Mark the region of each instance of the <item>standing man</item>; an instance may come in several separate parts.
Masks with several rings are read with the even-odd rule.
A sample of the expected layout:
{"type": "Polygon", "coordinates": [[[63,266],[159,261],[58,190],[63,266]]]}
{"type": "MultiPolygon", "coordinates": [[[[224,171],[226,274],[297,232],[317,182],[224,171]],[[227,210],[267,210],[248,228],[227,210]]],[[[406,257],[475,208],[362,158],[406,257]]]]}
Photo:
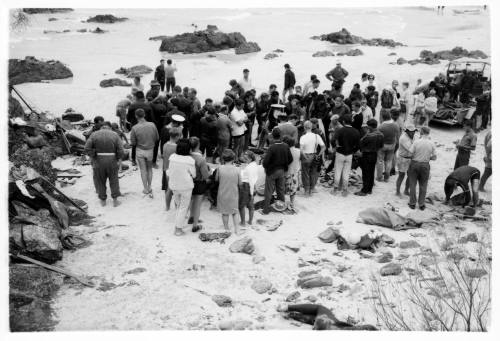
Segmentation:
{"type": "Polygon", "coordinates": [[[362,154],[360,161],[360,165],[362,172],[362,177],[363,185],[362,189],[354,194],[360,196],[365,196],[372,193],[373,186],[374,184],[375,168],[377,161],[377,156],[378,150],[382,148],[384,136],[377,128],[378,122],[374,119],[369,119],[367,122],[367,133],[360,139],[360,150],[362,154]]]}
{"type": "Polygon", "coordinates": [[[380,132],[384,135],[384,145],[378,152],[377,175],[377,181],[383,181],[388,182],[390,176],[396,144],[399,138],[400,134],[400,128],[398,124],[391,120],[391,114],[384,110],[381,114],[381,118],[382,122],[379,127],[380,132]]]}
{"type": "Polygon", "coordinates": [[[285,70],[284,83],[284,88],[282,96],[283,96],[283,102],[286,102],[287,94],[289,95],[293,95],[294,93],[294,89],[296,82],[295,75],[293,71],[291,71],[291,67],[288,63],[284,65],[285,70]]]}
{"type": "Polygon", "coordinates": [[[154,123],[146,121],[145,116],[145,112],[141,109],[137,109],[135,113],[137,120],[137,124],[131,129],[130,137],[131,145],[136,148],[136,156],[140,171],[144,189],[143,190],[143,194],[148,194],[152,199],[153,195],[151,187],[152,182],[153,156],[153,152],[156,144],[159,139],[159,135],[156,127],[154,123]]]}
{"type": "Polygon", "coordinates": [[[141,83],[141,77],[137,76],[135,78],[134,76],[133,83],[131,89],[132,96],[133,95],[135,95],[138,91],[144,92],[144,84],[141,83]]]}
{"type": "Polygon", "coordinates": [[[240,87],[243,88],[243,89],[245,93],[255,88],[252,83],[252,81],[249,77],[249,69],[245,68],[243,71],[243,77],[239,82],[240,87]]]}
{"type": "Polygon", "coordinates": [[[399,147],[397,153],[396,160],[396,164],[398,172],[398,177],[396,183],[396,195],[401,198],[400,188],[403,181],[406,175],[406,180],[404,194],[409,196],[409,191],[410,185],[408,172],[411,161],[412,156],[410,151],[413,141],[416,130],[415,126],[413,124],[409,123],[406,127],[404,132],[399,139],[399,147]]]}
{"type": "Polygon", "coordinates": [[[171,59],[167,59],[167,66],[165,67],[166,87],[166,92],[169,93],[174,88],[176,84],[175,73],[177,70],[176,66],[173,64],[171,59]]]}
{"type": "Polygon", "coordinates": [[[156,67],[155,73],[154,75],[154,79],[159,82],[162,93],[163,92],[165,88],[165,79],[166,81],[165,74],[165,63],[164,59],[161,59],[160,61],[160,65],[156,67]]]}
{"type": "Polygon", "coordinates": [[[363,117],[363,120],[362,127],[367,127],[367,123],[370,119],[374,118],[374,115],[372,110],[367,104],[367,100],[364,96],[360,101],[361,105],[361,109],[363,117]]]}
{"type": "Polygon", "coordinates": [[[359,131],[351,126],[352,122],[352,115],[344,115],[343,119],[344,127],[340,128],[336,135],[335,176],[334,188],[332,192],[335,196],[342,187],[342,195],[347,197],[348,193],[349,175],[350,175],[353,155],[359,149],[360,137],[359,131]]]}
{"type": "MultiPolygon", "coordinates": [[[[127,127],[130,132],[133,126],[137,124],[137,119],[135,114],[136,110],[141,109],[145,112],[145,120],[152,122],[153,120],[153,115],[151,105],[145,101],[144,93],[141,91],[137,91],[134,96],[135,100],[129,107],[127,113],[126,117],[127,121],[127,127]]],[[[132,165],[136,167],[136,148],[132,147],[131,157],[132,165]]]]}
{"type": "Polygon", "coordinates": [[[485,169],[481,178],[479,186],[479,191],[483,192],[485,191],[484,187],[488,179],[492,174],[492,148],[491,129],[486,135],[484,141],[484,145],[486,154],[484,158],[485,165],[485,169]]]}
{"type": "Polygon", "coordinates": [[[437,111],[437,101],[436,92],[433,88],[429,91],[429,95],[424,101],[424,113],[425,121],[424,126],[428,126],[430,121],[432,120],[434,115],[437,111]]]}
{"type": "Polygon", "coordinates": [[[245,103],[243,99],[238,98],[235,102],[235,107],[231,113],[229,117],[232,122],[231,133],[232,140],[233,144],[233,150],[236,156],[237,163],[238,163],[243,152],[245,141],[245,135],[246,127],[245,122],[249,119],[243,109],[245,103]]]}
{"type": "Polygon", "coordinates": [[[281,139],[281,131],[277,127],[272,130],[272,136],[275,143],[272,144],[267,151],[262,164],[265,170],[266,176],[265,184],[264,205],[262,214],[268,214],[270,210],[271,199],[274,192],[276,190],[278,200],[285,202],[285,174],[288,170],[288,166],[292,163],[293,159],[290,149],[287,144],[283,143],[281,139]]]}
{"type": "Polygon", "coordinates": [[[425,210],[425,202],[427,190],[427,186],[430,173],[430,160],[437,160],[435,144],[429,138],[430,131],[429,127],[423,126],[420,131],[420,139],[414,142],[410,149],[412,157],[408,173],[410,181],[410,199],[408,205],[411,209],[415,209],[417,202],[416,187],[418,182],[419,188],[418,203],[420,210],[425,210]]]}
{"type": "Polygon", "coordinates": [[[340,60],[338,60],[336,64],[336,67],[330,71],[325,75],[328,80],[332,82],[332,86],[336,85],[340,85],[341,86],[340,91],[342,90],[342,85],[344,84],[345,80],[345,78],[349,75],[348,71],[343,68],[342,68],[340,60]]]}
{"type": "Polygon", "coordinates": [[[228,106],[222,106],[222,107],[215,125],[217,133],[217,154],[221,159],[224,150],[229,148],[230,144],[231,135],[232,123],[228,115],[228,106]]]}
{"type": "Polygon", "coordinates": [[[311,196],[315,189],[318,178],[318,169],[317,158],[322,157],[326,148],[322,138],[319,135],[312,132],[313,126],[310,121],[305,121],[304,126],[305,134],[300,137],[300,153],[301,167],[302,183],[306,196],[311,196]]]}
{"type": "MultiPolygon", "coordinates": [[[[313,85],[313,81],[317,79],[317,76],[314,74],[313,73],[310,77],[310,81],[309,81],[304,85],[303,89],[302,96],[305,96],[311,92],[315,91],[313,90],[312,89],[313,85]]],[[[319,83],[318,84],[319,86],[319,83]]]]}
{"type": "Polygon", "coordinates": [[[91,157],[93,162],[94,182],[95,187],[102,206],[106,206],[106,182],[108,178],[114,207],[117,207],[120,203],[117,199],[120,194],[118,173],[119,171],[119,161],[123,158],[124,152],[122,142],[118,134],[111,130],[111,124],[105,121],[100,130],[93,133],[86,142],[85,149],[86,153],[91,157]]]}
{"type": "Polygon", "coordinates": [[[454,167],[454,169],[464,166],[469,164],[471,150],[472,151],[476,149],[477,137],[473,130],[472,125],[472,121],[466,120],[464,124],[465,133],[461,140],[455,145],[458,151],[454,167]]]}

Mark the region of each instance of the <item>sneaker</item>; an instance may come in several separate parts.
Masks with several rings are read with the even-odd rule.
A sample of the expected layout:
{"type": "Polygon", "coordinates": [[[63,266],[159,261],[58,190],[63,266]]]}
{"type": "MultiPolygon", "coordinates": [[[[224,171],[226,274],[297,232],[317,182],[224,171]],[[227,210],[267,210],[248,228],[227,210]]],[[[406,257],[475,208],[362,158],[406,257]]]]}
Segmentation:
{"type": "Polygon", "coordinates": [[[409,208],[413,210],[415,209],[416,205],[414,204],[408,204],[409,208]]]}
{"type": "Polygon", "coordinates": [[[422,205],[418,208],[422,211],[424,211],[426,207],[425,205],[422,205]]]}

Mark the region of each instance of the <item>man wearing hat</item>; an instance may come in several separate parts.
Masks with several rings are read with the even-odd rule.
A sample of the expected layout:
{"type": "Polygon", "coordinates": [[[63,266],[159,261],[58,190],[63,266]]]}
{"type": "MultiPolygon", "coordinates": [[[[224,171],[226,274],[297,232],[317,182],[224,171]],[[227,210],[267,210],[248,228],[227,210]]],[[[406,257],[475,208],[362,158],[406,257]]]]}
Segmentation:
{"type": "Polygon", "coordinates": [[[163,59],[160,60],[160,65],[156,67],[154,78],[159,84],[162,92],[164,91],[166,78],[165,77],[165,60],[163,59]]]}
{"type": "Polygon", "coordinates": [[[292,95],[294,94],[294,89],[296,82],[295,75],[290,66],[287,62],[284,66],[285,70],[284,81],[284,88],[282,96],[283,96],[283,102],[285,102],[287,97],[287,94],[292,95]]]}
{"type": "Polygon", "coordinates": [[[148,102],[151,102],[158,98],[160,94],[160,90],[161,86],[159,82],[156,80],[151,80],[150,85],[150,89],[146,94],[146,98],[148,102]]]}
{"type": "Polygon", "coordinates": [[[396,154],[396,166],[398,173],[398,177],[396,183],[396,195],[401,197],[400,188],[403,181],[406,175],[406,180],[404,194],[409,196],[409,190],[410,186],[409,181],[408,172],[411,161],[412,153],[411,155],[410,149],[413,143],[414,136],[417,129],[411,122],[405,126],[404,131],[399,139],[399,147],[396,154]]]}
{"type": "Polygon", "coordinates": [[[328,80],[332,81],[332,85],[339,84],[341,87],[344,82],[345,82],[345,78],[349,75],[348,71],[343,68],[342,68],[340,60],[337,60],[336,65],[336,67],[330,71],[325,75],[328,80]]]}
{"type": "Polygon", "coordinates": [[[163,150],[164,145],[170,140],[170,129],[176,127],[180,128],[182,132],[184,128],[184,124],[185,118],[184,114],[175,108],[169,112],[165,118],[162,127],[160,131],[160,150],[164,151],[163,150]]]}
{"type": "Polygon", "coordinates": [[[362,189],[354,194],[358,196],[365,196],[372,193],[374,182],[375,172],[375,168],[377,161],[378,152],[383,146],[384,135],[377,129],[378,122],[374,119],[369,119],[367,122],[367,132],[360,140],[360,150],[362,154],[359,162],[362,172],[362,177],[363,185],[362,189]]]}

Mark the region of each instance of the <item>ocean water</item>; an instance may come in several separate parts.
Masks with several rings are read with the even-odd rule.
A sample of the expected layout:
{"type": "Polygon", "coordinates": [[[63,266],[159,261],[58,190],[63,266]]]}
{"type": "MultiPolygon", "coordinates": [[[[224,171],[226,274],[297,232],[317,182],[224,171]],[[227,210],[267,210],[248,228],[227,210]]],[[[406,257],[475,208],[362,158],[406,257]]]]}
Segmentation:
{"type": "MultiPolygon", "coordinates": [[[[43,14],[31,15],[31,25],[24,30],[10,33],[9,50],[10,58],[23,58],[27,56],[59,60],[68,65],[74,74],[72,79],[52,81],[48,83],[27,83],[16,87],[37,110],[48,111],[57,116],[70,107],[90,118],[98,114],[114,120],[115,106],[131,89],[122,87],[100,88],[99,81],[116,76],[114,70],[144,63],[154,69],[162,58],[172,58],[177,66],[177,84],[196,88],[201,101],[208,97],[217,101],[221,100],[230,79],[240,79],[243,67],[251,70],[250,76],[258,91],[264,91],[271,82],[283,87],[283,64],[289,63],[295,72],[298,86],[307,82],[311,74],[317,74],[322,81],[320,89],[327,89],[331,86],[324,76],[339,59],[350,73],[344,89],[349,90],[363,72],[375,74],[379,88],[395,80],[410,82],[412,87],[419,77],[425,81],[446,68],[444,62],[439,65],[389,65],[400,57],[410,60],[418,57],[420,50],[427,49],[434,51],[461,46],[469,50],[480,49],[490,55],[490,14],[481,7],[446,7],[444,15],[438,15],[432,8],[392,8],[228,9],[77,9],[69,13],[43,14]],[[159,51],[160,41],[148,41],[149,36],[172,35],[193,31],[193,23],[201,29],[212,23],[224,32],[240,31],[249,41],[256,41],[263,51],[257,53],[237,55],[231,50],[209,53],[217,57],[209,59],[208,54],[190,55],[163,53],[159,51]],[[343,28],[366,38],[390,38],[408,45],[392,49],[385,47],[351,46],[360,48],[364,52],[364,56],[312,58],[312,53],[323,50],[340,51],[347,47],[310,39],[311,36],[337,31],[343,28]],[[130,18],[127,22],[111,24],[81,23],[90,16],[107,13],[130,18]],[[103,34],[79,33],[43,34],[43,30],[94,29],[98,26],[110,32],[103,34]],[[263,60],[266,54],[277,48],[284,50],[280,57],[270,60],[263,60]],[[479,9],[479,14],[457,14],[452,10],[479,9]],[[47,21],[54,16],[58,21],[47,21]],[[387,56],[395,51],[398,56],[387,56]]],[[[153,77],[153,73],[143,77],[143,83],[148,84],[153,77]]]]}

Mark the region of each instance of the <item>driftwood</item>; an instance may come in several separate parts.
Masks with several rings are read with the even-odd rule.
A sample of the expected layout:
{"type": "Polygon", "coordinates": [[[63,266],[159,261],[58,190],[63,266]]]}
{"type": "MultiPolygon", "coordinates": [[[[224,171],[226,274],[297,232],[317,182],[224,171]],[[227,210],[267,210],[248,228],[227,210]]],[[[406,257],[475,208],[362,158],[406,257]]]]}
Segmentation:
{"type": "Polygon", "coordinates": [[[82,284],[89,287],[94,287],[94,284],[89,281],[86,280],[77,275],[70,272],[64,269],[41,262],[26,256],[20,254],[16,255],[9,254],[10,256],[21,259],[28,262],[39,266],[52,271],[71,277],[75,279],[82,284]]]}
{"type": "Polygon", "coordinates": [[[54,190],[61,195],[67,200],[74,206],[80,210],[85,213],[87,213],[86,211],[77,204],[71,199],[58,189],[47,179],[44,176],[40,175],[40,178],[44,181],[54,190]]]}
{"type": "Polygon", "coordinates": [[[460,219],[470,219],[474,221],[488,221],[488,218],[483,216],[475,216],[460,214],[455,213],[453,215],[460,219]]]}

